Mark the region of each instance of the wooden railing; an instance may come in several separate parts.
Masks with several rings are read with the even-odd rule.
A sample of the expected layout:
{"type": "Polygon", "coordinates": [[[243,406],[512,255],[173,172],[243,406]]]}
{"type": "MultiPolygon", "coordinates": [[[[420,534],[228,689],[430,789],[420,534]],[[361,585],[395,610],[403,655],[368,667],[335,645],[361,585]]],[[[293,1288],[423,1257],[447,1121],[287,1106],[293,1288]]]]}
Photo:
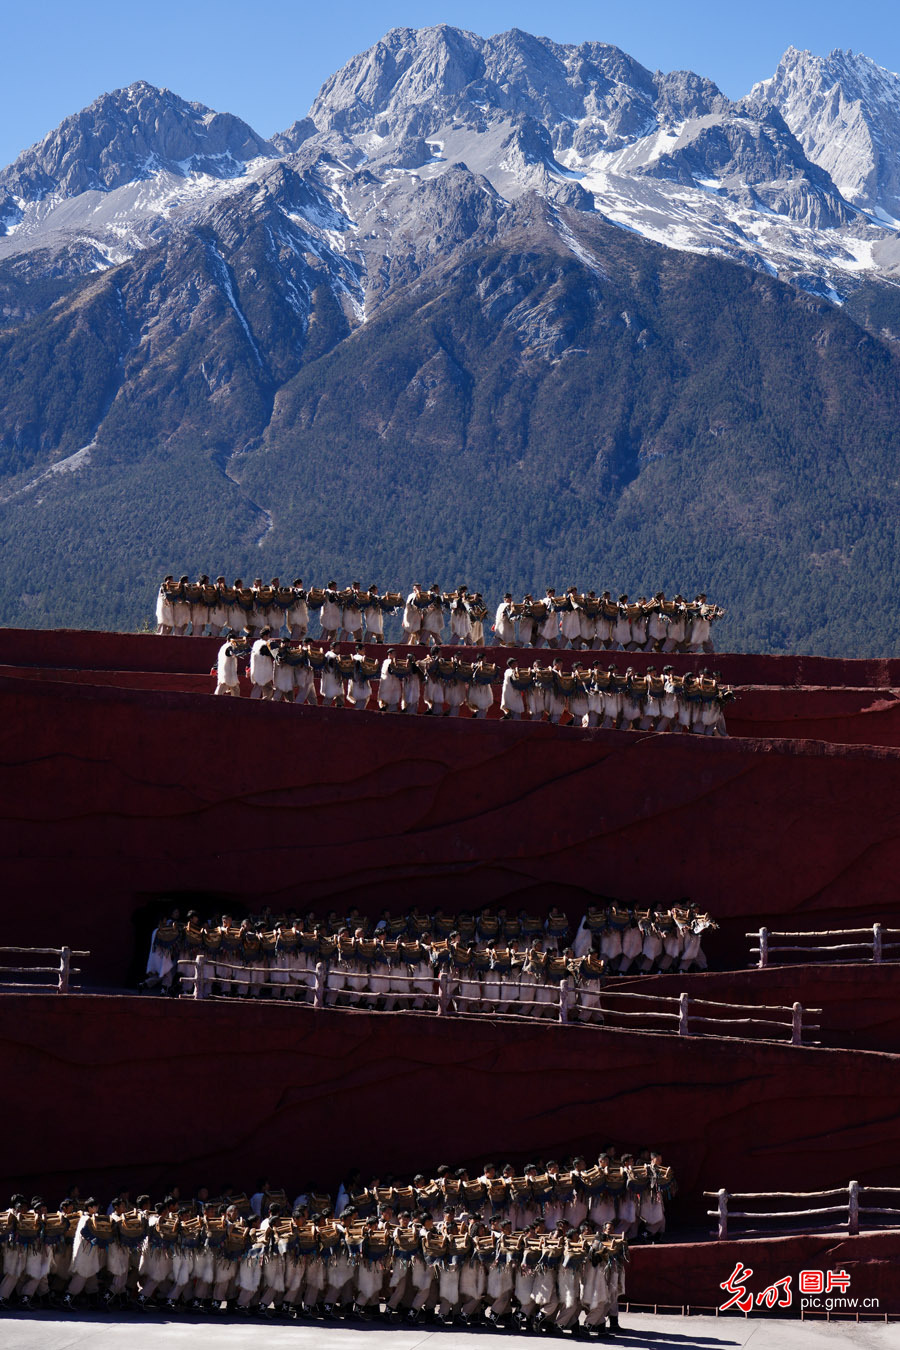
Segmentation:
{"type": "Polygon", "coordinates": [[[761,1233],[798,1232],[826,1229],[847,1229],[848,1234],[855,1235],[864,1229],[900,1226],[900,1187],[861,1186],[858,1181],[850,1181],[847,1186],[830,1190],[810,1192],[730,1193],[724,1189],[714,1192],[704,1192],[704,1197],[717,1200],[717,1209],[707,1211],[708,1216],[717,1219],[717,1230],[713,1235],[720,1241],[734,1235],[735,1226],[742,1236],[761,1233]],[[772,1209],[772,1204],[779,1201],[798,1202],[798,1207],[772,1209]],[[890,1197],[891,1205],[871,1203],[877,1198],[890,1197]],[[765,1202],[766,1209],[743,1207],[754,1202],[765,1202]],[[836,1199],[837,1203],[815,1204],[810,1202],[836,1199]],[[740,1209],[729,1208],[735,1201],[741,1205],[740,1209]],[[760,1222],[765,1227],[752,1227],[760,1222]]]}
{"type": "Polygon", "coordinates": [[[74,951],[66,946],[59,949],[15,947],[0,947],[0,992],[12,990],[39,992],[54,988],[61,994],[69,993],[77,982],[72,978],[82,971],[71,964],[72,957],[87,957],[91,953],[86,951],[74,951]],[[21,965],[12,966],[2,963],[2,958],[8,955],[49,956],[57,958],[58,964],[51,966],[21,965]],[[7,975],[53,976],[52,980],[45,979],[14,982],[6,979],[7,975]]]}
{"type": "MultiPolygon", "coordinates": [[[[805,1007],[798,1002],[788,1005],[733,1004],[717,1000],[703,999],[683,993],[676,997],[634,993],[603,988],[599,997],[599,1007],[606,1026],[648,1019],[678,1020],[677,1030],[680,1035],[712,1034],[745,1038],[758,1031],[768,1040],[783,1039],[795,1045],[815,1043],[808,1033],[820,1030],[819,1024],[805,1020],[810,1015],[820,1015],[823,1009],[805,1007]],[[624,999],[638,1005],[634,1012],[615,1006],[624,999]],[[666,1005],[658,1010],[651,1010],[645,1006],[649,1003],[666,1005]],[[696,1009],[724,1010],[708,1015],[696,1009]]],[[[665,1026],[657,1029],[668,1030],[665,1026]]]]}
{"type": "Polygon", "coordinates": [[[900,941],[887,941],[888,937],[900,939],[900,929],[888,929],[876,922],[871,928],[791,932],[775,932],[763,927],[744,936],[757,939],[759,945],[750,947],[751,955],[757,955],[757,968],[766,968],[775,963],[775,958],[786,956],[786,963],[829,961],[851,963],[869,960],[878,963],[900,959],[900,941]],[[856,940],[834,943],[822,943],[823,938],[852,938],[856,940]],[[783,944],[780,939],[805,939],[804,945],[783,944]]]}
{"type": "MultiPolygon", "coordinates": [[[[819,1014],[822,1009],[804,1008],[801,1004],[766,1006],[735,1004],[692,997],[685,992],[675,997],[604,989],[596,990],[576,986],[571,977],[543,985],[526,986],[517,997],[492,1001],[511,1004],[511,1009],[501,1015],[497,1009],[469,1008],[469,1003],[484,1001],[476,994],[467,992],[466,986],[496,982],[462,979],[445,968],[433,977],[402,974],[393,967],[382,978],[391,980],[390,998],[402,1006],[418,1001],[424,1005],[417,1010],[447,1015],[515,1016],[520,1008],[527,1017],[536,1008],[559,1022],[669,1033],[684,1036],[705,1034],[745,1038],[762,1028],[765,1039],[784,1040],[796,1045],[811,1043],[809,1033],[819,1030],[819,1024],[803,1020],[810,1014],[819,1014]],[[711,1016],[696,1009],[725,1009],[711,1016]],[[409,986],[408,993],[395,990],[397,983],[409,986]],[[630,1003],[627,1009],[616,1006],[623,1001],[630,1003]],[[532,997],[524,996],[524,989],[534,992],[532,997]],[[597,1013],[603,1021],[589,1021],[597,1013]]],[[[199,1000],[211,996],[212,981],[249,990],[304,991],[313,1007],[359,1005],[378,996],[369,988],[358,989],[347,983],[354,975],[344,976],[341,987],[328,989],[329,965],[320,961],[312,971],[294,972],[263,966],[251,967],[201,955],[178,963],[183,994],[199,1000]]]]}

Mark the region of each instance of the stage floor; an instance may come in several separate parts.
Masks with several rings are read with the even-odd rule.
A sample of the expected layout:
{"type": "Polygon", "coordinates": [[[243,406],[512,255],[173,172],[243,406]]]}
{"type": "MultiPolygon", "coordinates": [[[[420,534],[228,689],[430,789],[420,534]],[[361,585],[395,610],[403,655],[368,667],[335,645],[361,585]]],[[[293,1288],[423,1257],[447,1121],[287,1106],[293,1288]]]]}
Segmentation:
{"type": "MultiPolygon", "coordinates": [[[[230,1319],[193,1321],[188,1315],[172,1320],[150,1316],[114,1320],[107,1317],[5,1316],[0,1321],[3,1350],[130,1350],[253,1350],[264,1345],[269,1350],[446,1350],[499,1350],[503,1346],[591,1344],[580,1339],[445,1329],[305,1324],[230,1319]]],[[[623,1313],[620,1333],[593,1344],[627,1346],[634,1350],[729,1350],[750,1345],[751,1350],[886,1350],[897,1345],[897,1325],[880,1323],[775,1321],[759,1318],[673,1317],[623,1313]]]]}

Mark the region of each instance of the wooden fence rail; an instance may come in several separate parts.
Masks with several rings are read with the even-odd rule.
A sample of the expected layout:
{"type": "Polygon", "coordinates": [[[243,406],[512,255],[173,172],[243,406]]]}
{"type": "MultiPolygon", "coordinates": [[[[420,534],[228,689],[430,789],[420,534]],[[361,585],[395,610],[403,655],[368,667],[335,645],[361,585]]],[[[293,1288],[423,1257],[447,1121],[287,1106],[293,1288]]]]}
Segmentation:
{"type": "MultiPolygon", "coordinates": [[[[819,1030],[819,1024],[803,1020],[810,1014],[818,1015],[823,1010],[794,1005],[758,1006],[692,998],[686,992],[672,996],[580,988],[569,976],[556,983],[533,986],[545,991],[544,996],[528,997],[523,992],[517,998],[492,1000],[511,1004],[511,1012],[467,1006],[484,1002],[480,995],[467,989],[491,982],[458,977],[445,968],[431,979],[422,975],[402,975],[394,968],[381,978],[390,980],[389,997],[400,1003],[422,998],[426,1006],[419,1009],[441,1015],[514,1015],[520,1009],[538,1008],[561,1023],[614,1026],[620,1022],[648,1030],[684,1036],[702,1034],[735,1035],[745,1038],[746,1028],[763,1027],[772,1033],[766,1039],[784,1039],[795,1045],[810,1044],[808,1033],[819,1030]],[[750,1015],[739,1017],[724,1015],[709,1017],[696,1012],[696,1007],[717,1007],[750,1015]],[[623,1000],[639,1005],[628,1011],[615,1006],[623,1000]],[[397,982],[411,986],[408,994],[395,990],[397,982]],[[660,1019],[677,1025],[659,1027],[653,1024],[660,1019]]],[[[329,965],[319,961],[314,969],[301,972],[266,966],[249,966],[201,955],[178,962],[183,995],[201,999],[211,996],[213,982],[250,989],[298,992],[303,989],[314,1008],[358,1004],[383,996],[369,988],[355,988],[353,971],[342,976],[342,983],[328,989],[329,965]]]]}
{"type": "MultiPolygon", "coordinates": [[[[807,1231],[811,1229],[829,1229],[846,1228],[849,1235],[857,1235],[862,1228],[900,1227],[900,1207],[860,1202],[878,1197],[896,1197],[900,1202],[900,1187],[863,1186],[857,1181],[850,1181],[847,1186],[830,1190],[809,1192],[730,1193],[724,1189],[714,1192],[704,1192],[704,1197],[717,1200],[716,1209],[707,1210],[707,1215],[717,1220],[716,1238],[722,1241],[733,1235],[734,1221],[779,1221],[781,1231],[807,1231]],[[734,1209],[729,1206],[735,1202],[742,1204],[755,1201],[773,1202],[781,1199],[790,1199],[807,1202],[806,1207],[789,1209],[734,1209]],[[809,1201],[821,1200],[840,1196],[837,1204],[809,1205],[809,1201]],[[810,1223],[803,1221],[825,1215],[832,1216],[824,1222],[810,1223]],[[892,1216],[877,1222],[861,1220],[862,1215],[871,1220],[876,1216],[892,1216]]],[[[745,1236],[755,1232],[773,1233],[779,1230],[770,1227],[755,1229],[741,1222],[741,1231],[745,1236]]]]}
{"type": "Polygon", "coordinates": [[[887,941],[888,937],[900,939],[900,929],[888,929],[876,922],[871,928],[791,932],[775,932],[764,927],[744,935],[748,938],[756,938],[758,945],[750,947],[751,956],[756,954],[758,968],[766,968],[775,963],[773,958],[789,954],[809,961],[828,960],[847,963],[870,959],[874,962],[900,960],[900,941],[887,941]],[[815,942],[811,945],[784,944],[780,939],[821,939],[835,937],[854,937],[855,941],[834,943],[815,942]],[[856,952],[853,956],[833,956],[839,952],[856,952]],[[871,951],[871,957],[863,955],[871,951]]]}
{"type": "Polygon", "coordinates": [[[86,951],[74,951],[67,947],[57,948],[33,948],[6,946],[0,948],[0,958],[11,955],[56,956],[58,964],[51,966],[21,965],[8,965],[0,963],[0,992],[11,990],[21,990],[40,992],[53,987],[49,981],[11,981],[4,978],[8,975],[54,976],[57,992],[64,994],[70,992],[74,982],[72,977],[81,973],[81,969],[71,965],[72,957],[87,957],[91,953],[86,951]]]}

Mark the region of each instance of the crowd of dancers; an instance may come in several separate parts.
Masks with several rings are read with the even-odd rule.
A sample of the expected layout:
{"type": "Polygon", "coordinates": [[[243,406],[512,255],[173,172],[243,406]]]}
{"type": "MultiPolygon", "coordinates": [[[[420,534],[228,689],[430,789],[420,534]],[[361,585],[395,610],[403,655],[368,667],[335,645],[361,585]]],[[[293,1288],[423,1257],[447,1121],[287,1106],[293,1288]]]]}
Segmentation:
{"type": "MultiPolygon", "coordinates": [[[[416,582],[406,598],[399,592],[381,592],[376,585],[363,590],[359,582],[340,589],[332,579],[326,587],[305,589],[300,578],[285,586],[277,576],[268,583],[257,577],[249,587],[239,578],[230,586],[222,575],[212,581],[203,573],[195,580],[167,576],[159,587],[156,610],[157,632],[162,635],[222,636],[226,630],[259,636],[263,629],[298,640],[308,636],[313,614],[319,619],[321,641],[384,642],[384,617],[400,612],[403,639],[407,644],[485,646],[490,611],[482,594],[463,585],[448,593],[436,583],[427,588],[416,582]]],[[[542,598],[527,594],[517,603],[509,592],[497,606],[489,633],[499,646],[554,647],[657,652],[713,652],[711,629],[725,611],[700,593],[691,601],[678,594],[669,600],[663,592],[631,600],[626,593],[613,598],[610,591],[582,593],[572,585],[562,595],[550,586],[542,598]]]]}
{"type": "Polygon", "coordinates": [[[726,736],[725,709],[735,692],[707,669],[678,676],[668,664],[660,671],[651,666],[644,672],[596,663],[590,668],[577,662],[567,670],[559,657],[545,666],[538,660],[521,667],[510,657],[503,671],[483,655],[467,662],[449,648],[435,648],[420,660],[389,647],[382,661],[368,655],[362,643],[351,653],[328,649],[311,641],[279,638],[266,626],[257,638],[227,634],[216,661],[215,695],[241,697],[241,665],[247,664],[251,698],[415,715],[486,718],[499,699],[500,716],[506,720],[548,721],[555,725],[726,736]]]}
{"type": "Polygon", "coordinates": [[[568,1020],[601,1023],[600,993],[607,976],[707,969],[701,935],[716,923],[691,904],[664,909],[621,906],[614,903],[589,908],[573,936],[567,915],[554,907],[546,917],[486,909],[477,914],[411,913],[393,916],[385,911],[375,923],[354,911],[347,918],[268,914],[239,921],[227,913],[204,919],[193,909],[183,919],[177,910],[162,920],[152,934],[144,990],[194,994],[196,979],[203,981],[197,994],[314,1002],[318,992],[324,1006],[400,1010],[436,1010],[441,996],[440,975],[445,971],[444,990],[448,1011],[558,1018],[561,998],[566,998],[568,1020]]]}
{"type": "Polygon", "coordinates": [[[92,1197],[81,1200],[75,1187],[53,1212],[40,1196],[13,1195],[9,1209],[0,1213],[0,1310],[57,1307],[240,1313],[246,1315],[427,1321],[599,1336],[606,1330],[617,1331],[629,1242],[642,1237],[657,1242],[665,1231],[665,1204],[677,1191],[673,1170],[657,1152],[621,1153],[608,1147],[590,1168],[583,1157],[517,1167],[486,1163],[478,1174],[443,1164],[431,1178],[420,1173],[404,1184],[387,1175],[362,1183],[359,1172],[350,1172],[334,1197],[310,1181],[292,1203],[264,1177],[251,1197],[227,1183],[213,1199],[206,1187],[186,1201],[176,1186],[159,1202],[123,1191],[104,1208],[92,1197]]]}

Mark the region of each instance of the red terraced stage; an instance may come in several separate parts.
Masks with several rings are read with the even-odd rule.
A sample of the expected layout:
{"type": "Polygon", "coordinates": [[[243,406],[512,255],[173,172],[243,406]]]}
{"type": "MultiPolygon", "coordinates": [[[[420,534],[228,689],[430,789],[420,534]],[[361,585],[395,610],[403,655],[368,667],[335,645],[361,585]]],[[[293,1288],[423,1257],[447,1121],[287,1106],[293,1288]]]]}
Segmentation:
{"type": "MultiPolygon", "coordinates": [[[[518,1156],[605,1144],[660,1144],[678,1164],[685,1214],[698,1215],[701,1189],[820,1189],[854,1179],[897,1185],[894,1124],[900,1111],[900,1045],[891,967],[748,971],[748,930],[900,926],[900,662],[726,655],[670,658],[679,671],[708,664],[739,689],[726,740],[459,719],[452,721],[210,698],[217,640],[95,633],[0,630],[0,768],[12,786],[0,831],[7,904],[5,943],[90,947],[87,980],[109,988],[126,983],[168,896],[201,909],[381,908],[563,905],[574,922],[599,893],[642,904],[691,898],[721,921],[704,945],[719,974],[645,977],[634,988],[749,1001],[822,1006],[823,1048],[507,1022],[99,996],[6,995],[0,1002],[0,1072],[18,1087],[16,1113],[4,1113],[0,1143],[23,1185],[64,1185],[73,1169],[102,1188],[127,1173],[135,1183],[164,1184],[177,1157],[182,1182],[293,1167],[300,1139],[315,1137],[318,1166],[405,1167],[409,1137],[393,1125],[393,1106],[413,1100],[433,1107],[433,1161],[477,1159],[484,1150],[518,1156]],[[96,1128],[134,1099],[127,1128],[96,1128]]],[[[635,1251],[629,1297],[644,1302],[716,1301],[724,1250],[712,1245],[635,1251]]],[[[870,1234],[843,1244],[836,1259],[868,1261],[881,1282],[897,1238],[870,1234]]],[[[669,658],[601,653],[599,660],[643,667],[669,658]]],[[[774,1272],[778,1261],[759,1252],[757,1264],[774,1272]]]]}
{"type": "MultiPolygon", "coordinates": [[[[421,1014],[358,1013],[263,1004],[242,1005],[89,995],[7,995],[0,1003],[0,1053],[5,1081],[17,1084],[17,1108],[0,1119],[7,1188],[61,1194],[73,1179],[105,1196],[124,1182],[158,1193],[177,1179],[184,1188],[256,1176],[262,1166],[289,1188],[301,1189],[314,1162],[318,1184],[329,1186],[352,1165],[383,1174],[450,1162],[477,1165],[498,1154],[511,1160],[649,1143],[677,1162],[681,1190],[669,1220],[706,1230],[704,1190],[826,1188],[847,1180],[896,1185],[894,1125],[900,1106],[898,1056],[777,1046],[494,1020],[461,1023],[421,1014]],[[415,1147],[402,1123],[411,1103],[427,1106],[427,1127],[416,1109],[415,1147]]],[[[900,1312],[896,1275],[900,1233],[869,1233],[854,1238],[822,1235],[720,1243],[677,1242],[632,1250],[627,1293],[632,1303],[716,1307],[720,1287],[740,1257],[755,1270],[754,1290],[807,1267],[847,1268],[856,1294],[881,1298],[881,1312],[900,1312]]]]}
{"type": "MultiPolygon", "coordinates": [[[[510,656],[526,664],[536,658],[545,663],[560,656],[564,663],[601,661],[642,670],[649,664],[671,664],[679,672],[707,667],[721,670],[724,681],[736,685],[765,685],[789,687],[900,689],[900,658],[868,659],[841,659],[811,656],[775,656],[721,653],[697,656],[616,652],[488,647],[480,650],[502,666],[510,656]]],[[[214,664],[220,638],[160,637],[153,634],[133,634],[83,630],[0,629],[0,664],[77,670],[142,671],[205,674],[214,664]]],[[[386,646],[365,648],[369,654],[385,653],[386,646]]],[[[403,648],[422,655],[424,648],[403,648]]],[[[350,644],[342,644],[342,650],[351,650],[350,644]]]]}
{"type": "MultiPolygon", "coordinates": [[[[525,664],[536,658],[545,664],[558,655],[568,667],[577,660],[644,669],[649,665],[673,664],[678,672],[709,666],[721,672],[723,680],[737,686],[739,699],[728,708],[728,726],[731,737],[748,738],[821,740],[832,743],[900,747],[900,660],[839,660],[811,657],[771,657],[719,654],[710,657],[650,656],[645,654],[487,648],[488,659],[503,667],[509,657],[525,664]]],[[[215,680],[210,675],[220,643],[218,639],[160,638],[150,635],[0,629],[0,677],[211,695],[215,680]]],[[[499,717],[499,694],[488,717],[499,717]]],[[[368,647],[368,655],[383,655],[385,648],[368,647]]],[[[250,684],[245,675],[242,680],[243,693],[249,696],[250,684]]]]}

